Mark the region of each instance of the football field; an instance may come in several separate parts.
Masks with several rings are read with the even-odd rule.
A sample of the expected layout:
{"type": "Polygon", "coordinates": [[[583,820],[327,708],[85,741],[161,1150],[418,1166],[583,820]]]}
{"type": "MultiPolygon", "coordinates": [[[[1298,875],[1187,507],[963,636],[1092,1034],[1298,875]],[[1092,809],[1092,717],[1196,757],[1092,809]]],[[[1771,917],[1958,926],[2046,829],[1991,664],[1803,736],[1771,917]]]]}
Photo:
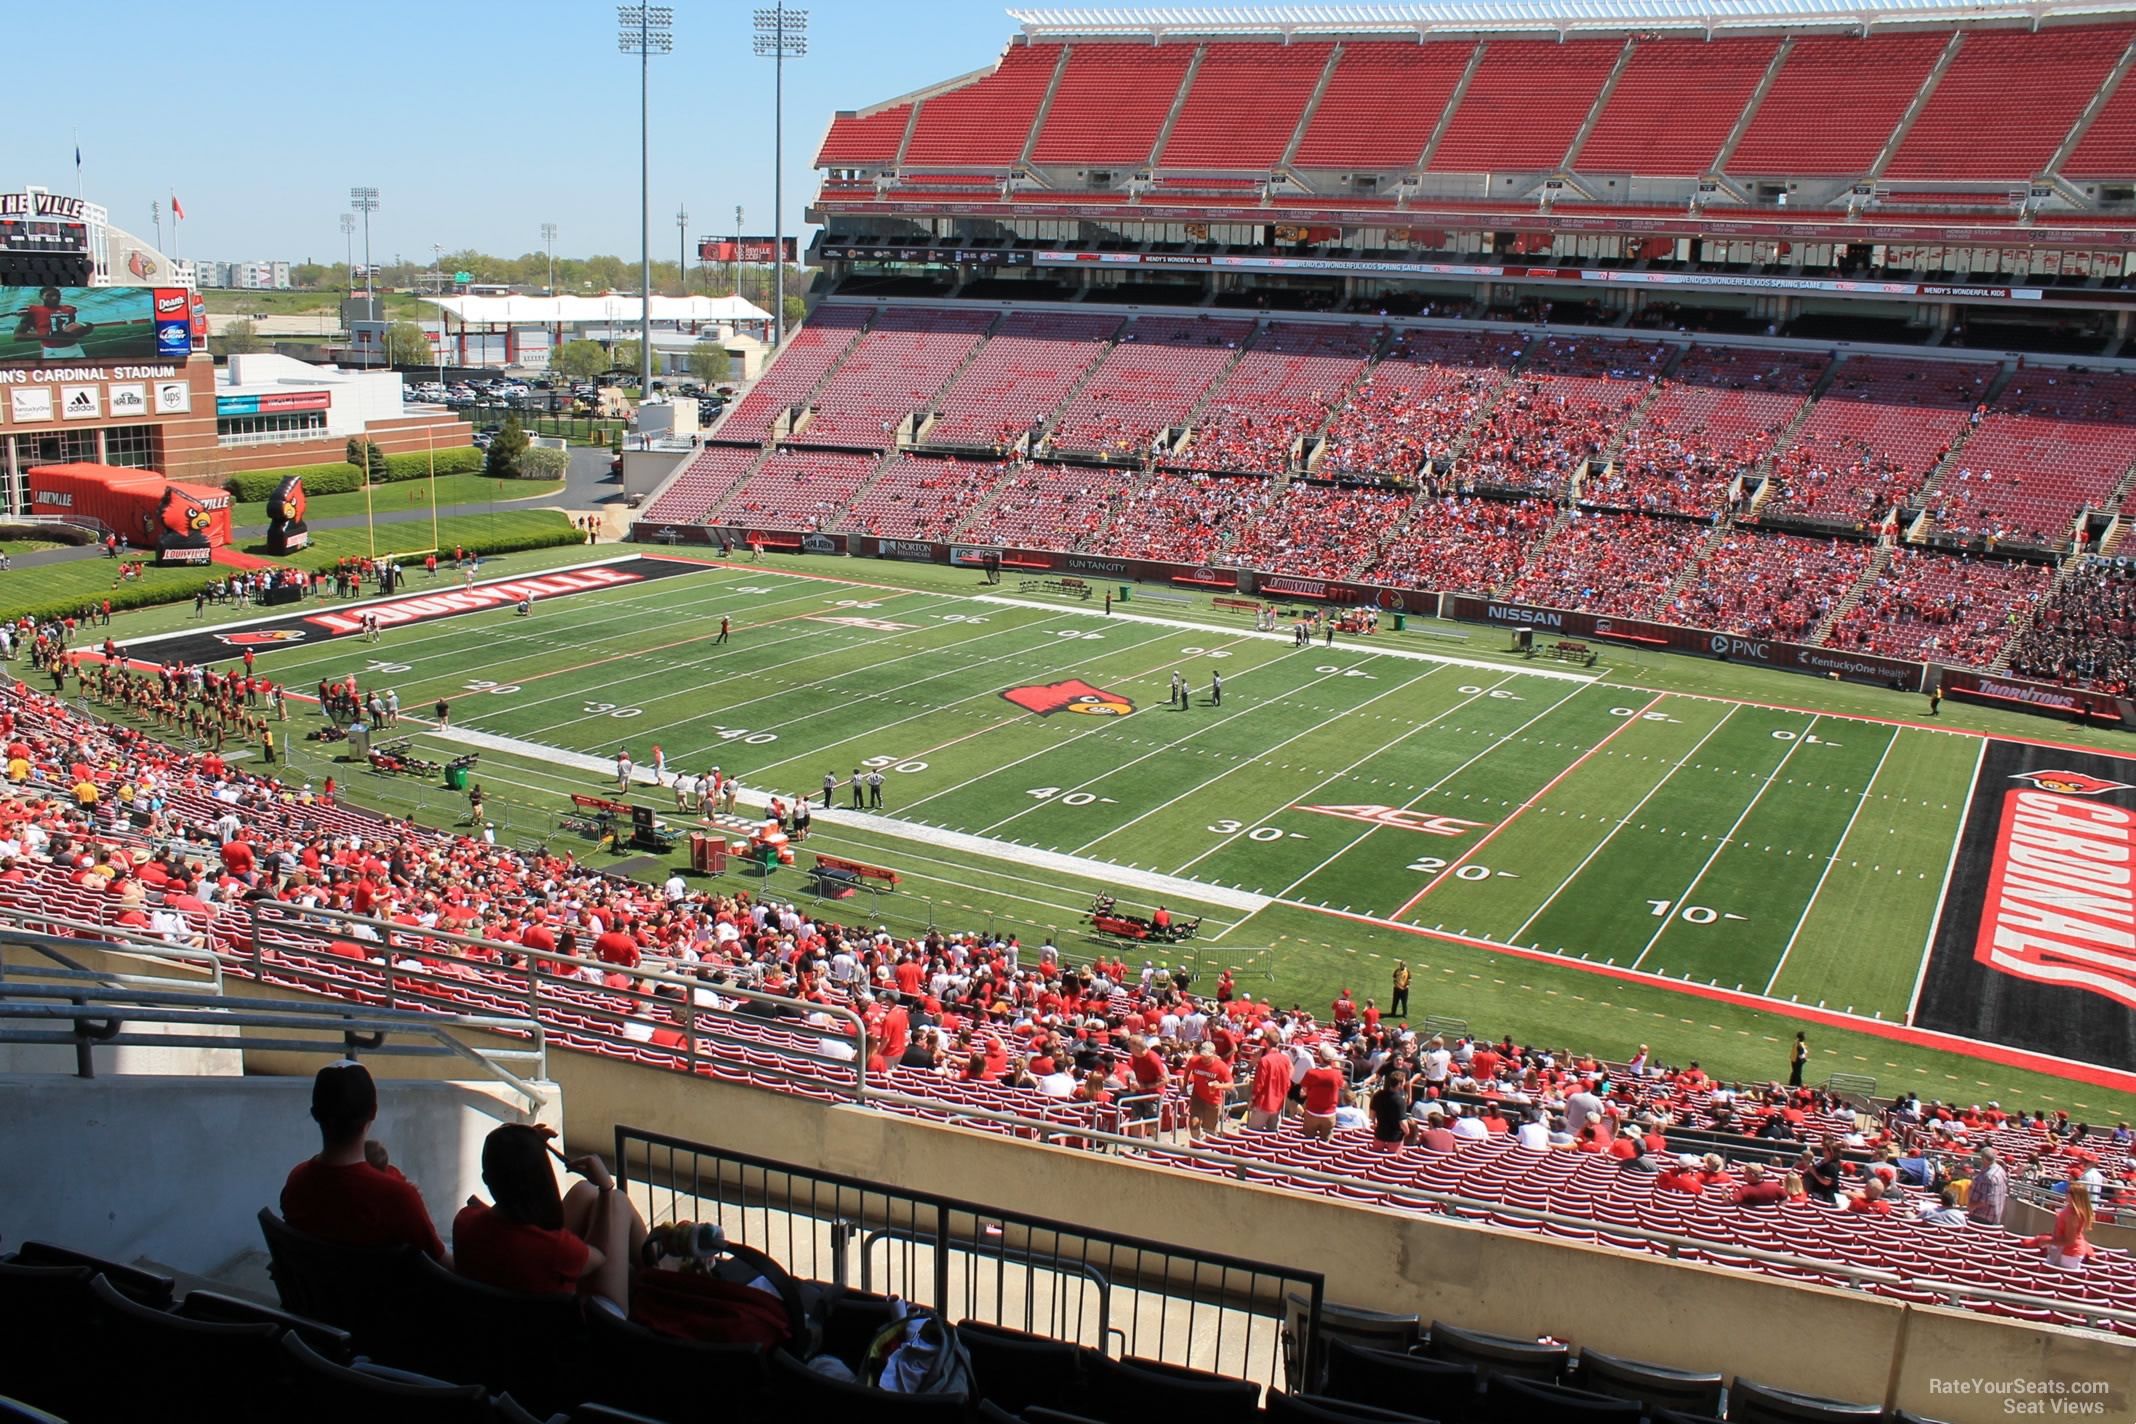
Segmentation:
{"type": "MultiPolygon", "coordinates": [[[[1564,958],[1890,1020],[1905,1019],[1920,981],[1984,737],[1647,687],[1610,671],[1500,660],[1469,645],[1389,633],[1300,647],[1239,617],[1131,600],[1114,609],[996,590],[903,588],[774,568],[668,566],[669,577],[539,601],[530,618],[501,607],[389,628],[381,639],[270,646],[261,666],[297,690],[340,675],[395,689],[424,756],[481,750],[477,781],[530,816],[567,809],[566,792],[601,793],[623,748],[648,780],[657,743],[669,769],[740,776],[746,800],[808,793],[818,803],[812,847],[889,865],[943,904],[1069,933],[1092,892],[1206,918],[1198,949],[1214,964],[1230,940],[1250,964],[1267,946],[1250,921],[1277,905],[1564,958]],[[883,772],[884,808],[858,816],[847,810],[853,770],[883,772]],[[452,707],[446,730],[427,727],[438,698],[452,707]],[[1169,699],[1175,670],[1190,687],[1184,708],[1169,699]],[[824,775],[837,778],[832,810],[820,810],[824,775]]],[[[632,793],[673,817],[670,798],[643,784],[632,793]]],[[[800,895],[807,878],[787,869],[772,884],[800,895]]]]}

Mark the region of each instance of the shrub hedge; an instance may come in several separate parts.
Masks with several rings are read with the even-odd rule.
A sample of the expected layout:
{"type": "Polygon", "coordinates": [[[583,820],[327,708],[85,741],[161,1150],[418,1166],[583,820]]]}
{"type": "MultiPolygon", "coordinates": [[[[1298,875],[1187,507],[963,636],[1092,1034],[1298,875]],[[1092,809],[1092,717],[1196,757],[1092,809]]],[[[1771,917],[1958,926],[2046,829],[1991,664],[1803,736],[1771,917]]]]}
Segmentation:
{"type": "Polygon", "coordinates": [[[317,495],[351,492],[361,488],[361,472],[353,465],[344,462],[262,471],[240,472],[229,476],[227,489],[237,503],[263,503],[283,479],[294,474],[302,478],[307,495],[317,495]]]}

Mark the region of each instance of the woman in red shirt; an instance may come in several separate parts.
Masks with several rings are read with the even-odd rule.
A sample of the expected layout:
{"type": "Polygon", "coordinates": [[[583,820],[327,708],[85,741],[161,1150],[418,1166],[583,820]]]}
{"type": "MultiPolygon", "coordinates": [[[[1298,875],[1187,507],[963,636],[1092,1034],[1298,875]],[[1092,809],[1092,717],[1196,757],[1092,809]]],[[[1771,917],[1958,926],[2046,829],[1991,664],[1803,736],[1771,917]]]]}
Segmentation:
{"type": "Polygon", "coordinates": [[[2089,1187],[2080,1182],[2073,1182],[2068,1186],[2067,1202],[2057,1214],[2053,1234],[2028,1238],[2026,1244],[2045,1248],[2048,1263],[2066,1270],[2083,1270],[2094,1249],[2086,1236],[2095,1219],[2089,1187]]]}
{"type": "Polygon", "coordinates": [[[464,1276],[505,1289],[540,1295],[589,1293],[627,1314],[631,1264],[642,1251],[647,1229],[628,1197],[616,1192],[605,1164],[595,1155],[568,1160],[567,1167],[585,1178],[560,1197],[550,1163],[552,1128],[508,1123],[490,1133],[483,1147],[482,1175],[496,1205],[471,1201],[454,1219],[454,1267],[464,1276]]]}

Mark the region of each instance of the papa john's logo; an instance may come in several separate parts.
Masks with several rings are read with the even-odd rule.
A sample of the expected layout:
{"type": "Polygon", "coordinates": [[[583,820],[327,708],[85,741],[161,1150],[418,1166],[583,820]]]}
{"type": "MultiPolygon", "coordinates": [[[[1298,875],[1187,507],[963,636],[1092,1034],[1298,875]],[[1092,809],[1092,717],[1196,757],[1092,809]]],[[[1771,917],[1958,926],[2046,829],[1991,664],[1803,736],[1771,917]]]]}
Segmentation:
{"type": "Polygon", "coordinates": [[[1101,716],[1120,716],[1130,714],[1135,710],[1135,703],[1126,696],[1098,688],[1080,679],[1025,686],[1002,691],[1001,697],[1041,717],[1062,711],[1101,716]]]}
{"type": "Polygon", "coordinates": [[[2039,790],[2066,795],[2094,795],[2130,788],[2130,784],[2104,780],[2076,771],[2054,769],[2013,774],[2010,779],[2028,782],[2039,790]]]}
{"type": "Polygon", "coordinates": [[[307,635],[303,630],[287,629],[270,629],[217,634],[218,640],[233,646],[246,647],[303,641],[307,635]]]}

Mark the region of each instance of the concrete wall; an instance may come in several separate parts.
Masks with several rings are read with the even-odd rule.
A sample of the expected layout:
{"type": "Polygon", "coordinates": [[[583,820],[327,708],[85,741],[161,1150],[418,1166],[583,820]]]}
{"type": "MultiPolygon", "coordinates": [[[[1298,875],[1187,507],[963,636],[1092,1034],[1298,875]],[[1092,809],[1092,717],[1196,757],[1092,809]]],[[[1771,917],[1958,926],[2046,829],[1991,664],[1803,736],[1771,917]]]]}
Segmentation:
{"type": "MultiPolygon", "coordinates": [[[[617,1123],[779,1161],[984,1205],[1007,1207],[1100,1229],[1325,1273],[1329,1300],[1518,1337],[1555,1336],[1587,1348],[1680,1368],[1724,1371],[1776,1387],[1855,1401],[1894,1403],[1955,1424],[2008,1419],[2005,1395],[1939,1392],[1936,1381],[2049,1381],[2107,1392],[2059,1396],[2105,1407],[2088,1417],[2136,1418],[2136,1342],[2088,1332],[2033,1327],[1959,1311],[1912,1307],[1887,1299],[1475,1227],[1149,1167],[1122,1159],[982,1134],[559,1050],[548,1071],[570,1103],[572,1148],[610,1153],[617,1123]]],[[[308,1140],[277,1147],[230,1188],[245,1221],[272,1196],[289,1164],[314,1149],[308,1140]]],[[[247,1071],[309,1074],[319,1061],[247,1050],[247,1071]]],[[[382,1084],[397,1071],[422,1074],[425,1060],[383,1059],[371,1063],[382,1084]]],[[[467,1187],[446,1194],[431,1175],[419,1176],[433,1205],[461,1200],[467,1187]]],[[[284,1119],[306,1128],[302,1079],[284,1119]]],[[[0,1098],[0,1141],[19,1139],[0,1098]]],[[[161,1190],[161,1172],[136,1177],[143,1191],[161,1190]]],[[[303,995],[246,986],[241,992],[272,997],[303,995]]],[[[11,1182],[0,1172],[0,1203],[12,1202],[11,1182]]]]}
{"type": "MultiPolygon", "coordinates": [[[[290,1168],[319,1149],[318,1131],[309,1118],[309,1074],[282,1078],[79,1078],[53,1075],[0,1076],[0,1164],[0,1232],[10,1242],[39,1238],[129,1262],[142,1257],[186,1272],[211,1276],[239,1257],[264,1248],[255,1215],[261,1206],[275,1206],[290,1168]]],[[[423,1194],[442,1238],[449,1242],[451,1219],[470,1193],[483,1193],[479,1168],[482,1139],[497,1124],[523,1120],[522,1099],[492,1083],[382,1080],[375,1137],[423,1194]]],[[[562,1129],[562,1101],[554,1097],[542,1119],[562,1129]]]]}
{"type": "Polygon", "coordinates": [[[1325,1273],[1329,1300],[1519,1337],[1557,1336],[1582,1346],[1667,1366],[1727,1372],[1785,1389],[1857,1401],[1897,1403],[1956,1424],[2008,1419],[2001,1396],[1937,1393],[1933,1380],[2051,1380],[2103,1384],[2108,1393],[2064,1397],[2104,1403],[2104,1419],[2128,1419],[2136,1409],[2136,1343],[2088,1332],[2029,1327],[1961,1311],[1917,1308],[1859,1292],[1797,1285],[1732,1271],[1557,1242],[1137,1165],[1130,1161],[799,1100],[577,1054],[558,1054],[550,1071],[567,1086],[580,1149],[608,1150],[607,1125],[617,1122],[787,1162],[973,1202],[1009,1206],[1098,1228],[1325,1273]]]}

